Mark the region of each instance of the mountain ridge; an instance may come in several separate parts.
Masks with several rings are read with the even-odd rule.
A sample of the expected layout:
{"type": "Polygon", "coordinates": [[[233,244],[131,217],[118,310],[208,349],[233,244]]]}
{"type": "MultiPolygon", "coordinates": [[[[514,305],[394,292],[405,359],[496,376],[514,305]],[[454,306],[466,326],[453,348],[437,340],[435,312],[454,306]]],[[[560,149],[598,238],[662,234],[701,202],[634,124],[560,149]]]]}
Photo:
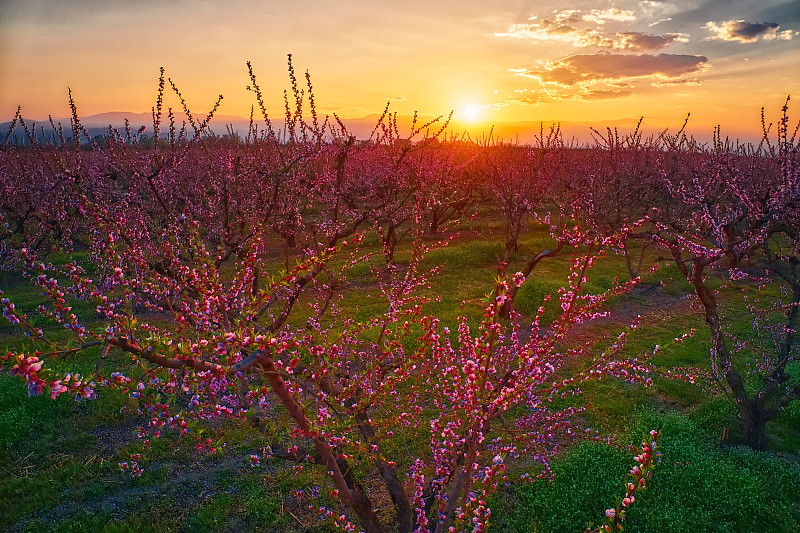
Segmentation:
{"type": "MultiPolygon", "coordinates": [[[[608,128],[617,129],[621,136],[634,131],[640,119],[628,117],[611,120],[586,122],[560,121],[476,122],[452,119],[448,130],[457,137],[467,134],[471,140],[487,140],[491,133],[492,139],[531,145],[542,132],[546,135],[552,126],[559,125],[564,141],[582,144],[594,144],[596,135],[592,131],[592,127],[605,136],[608,128]]],[[[153,123],[152,113],[120,111],[110,111],[78,118],[92,136],[107,134],[109,126],[124,134],[125,119],[128,119],[130,130],[135,133],[144,125],[144,135],[152,135],[153,123]]],[[[227,134],[229,126],[240,135],[245,135],[249,128],[250,119],[237,115],[215,115],[210,123],[209,129],[218,135],[227,134]]],[[[380,114],[371,114],[362,117],[342,119],[349,132],[360,139],[368,139],[378,123],[380,114]]],[[[42,134],[42,127],[48,139],[53,134],[49,119],[37,120],[24,119],[29,128],[35,123],[38,137],[42,134]]],[[[409,115],[397,115],[397,122],[401,135],[409,135],[413,117],[409,115]]],[[[666,129],[648,125],[645,117],[641,130],[644,138],[658,135],[666,129]]],[[[71,117],[52,119],[57,126],[61,122],[66,138],[72,138],[71,117]]],[[[175,114],[176,127],[180,128],[184,120],[187,124],[187,129],[191,132],[191,126],[183,111],[175,114]]],[[[13,121],[0,122],[0,139],[5,139],[13,121]]],[[[162,113],[160,127],[161,137],[165,136],[169,126],[166,113],[162,113]]],[[[284,118],[280,117],[272,121],[273,129],[280,130],[284,129],[284,118]]],[[[18,139],[24,139],[26,133],[18,123],[13,136],[18,139]]],[[[418,116],[417,127],[437,118],[418,116]]],[[[254,115],[254,123],[262,130],[264,125],[263,118],[254,115]]],[[[192,115],[195,123],[201,122],[206,116],[192,115]]],[[[708,133],[697,137],[702,142],[707,142],[708,133]]],[[[439,121],[431,127],[436,131],[436,124],[442,124],[445,118],[441,116],[439,121]]],[[[758,142],[754,136],[744,142],[758,142]]],[[[328,114],[329,121],[335,120],[328,114]]],[[[321,122],[326,115],[320,115],[321,122]]]]}

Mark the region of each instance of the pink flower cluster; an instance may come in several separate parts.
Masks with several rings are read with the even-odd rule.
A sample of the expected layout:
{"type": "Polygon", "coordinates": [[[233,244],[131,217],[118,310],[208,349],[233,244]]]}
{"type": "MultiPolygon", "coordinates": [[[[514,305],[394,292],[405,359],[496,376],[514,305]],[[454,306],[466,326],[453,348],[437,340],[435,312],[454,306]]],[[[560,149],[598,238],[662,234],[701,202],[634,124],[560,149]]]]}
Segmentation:
{"type": "Polygon", "coordinates": [[[619,501],[616,507],[610,508],[605,511],[605,523],[594,529],[587,529],[585,533],[593,533],[619,531],[623,529],[622,523],[625,519],[626,511],[636,500],[635,495],[638,491],[644,490],[647,486],[647,481],[651,478],[656,465],[661,460],[661,452],[657,449],[660,428],[651,431],[641,444],[641,453],[634,457],[637,464],[630,470],[630,480],[626,484],[626,493],[619,501]]]}

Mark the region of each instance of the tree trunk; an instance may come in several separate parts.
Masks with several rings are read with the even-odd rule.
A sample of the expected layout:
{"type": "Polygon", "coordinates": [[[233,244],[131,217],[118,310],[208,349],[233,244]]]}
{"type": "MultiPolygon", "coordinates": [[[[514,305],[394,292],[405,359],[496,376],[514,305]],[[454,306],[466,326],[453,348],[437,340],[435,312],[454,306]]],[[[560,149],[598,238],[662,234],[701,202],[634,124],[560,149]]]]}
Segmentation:
{"type": "Polygon", "coordinates": [[[390,223],[385,235],[383,238],[383,242],[387,260],[388,262],[393,264],[395,259],[394,254],[397,242],[396,229],[395,223],[390,223]]]}
{"type": "Polygon", "coordinates": [[[636,278],[638,274],[638,272],[633,266],[630,250],[628,246],[626,241],[621,242],[621,248],[626,261],[626,265],[629,272],[630,278],[632,280],[636,278]]]}
{"type": "Polygon", "coordinates": [[[516,221],[509,219],[508,221],[505,248],[504,262],[508,262],[512,253],[518,252],[519,248],[518,240],[522,225],[520,221],[516,221]]]}
{"type": "MultiPolygon", "coordinates": [[[[714,291],[705,284],[704,269],[715,261],[707,258],[703,260],[694,259],[690,279],[694,287],[695,291],[705,310],[706,320],[711,333],[711,357],[712,367],[720,368],[722,375],[717,377],[724,388],[727,384],[727,389],[736,400],[740,417],[743,423],[748,445],[757,450],[765,450],[767,445],[767,437],[765,423],[769,419],[759,398],[751,398],[747,391],[742,376],[735,367],[732,355],[728,350],[725,336],[720,318],[717,312],[717,299],[714,291]]],[[[678,266],[686,275],[687,269],[683,264],[678,261],[678,266]]]]}
{"type": "MultiPolygon", "coordinates": [[[[564,248],[564,241],[559,241],[554,250],[541,250],[525,267],[522,272],[524,277],[527,278],[532,272],[538,263],[543,259],[547,257],[554,257],[564,248]]],[[[505,319],[509,318],[513,302],[520,288],[513,284],[508,292],[506,300],[498,310],[498,317],[505,319]]]]}
{"type": "Polygon", "coordinates": [[[753,405],[748,409],[741,409],[740,416],[742,420],[746,434],[746,441],[748,446],[756,450],[763,451],[767,449],[768,438],[765,425],[766,427],[767,418],[758,406],[753,405]]]}
{"type": "Polygon", "coordinates": [[[429,226],[429,231],[432,236],[438,233],[439,222],[438,217],[438,212],[434,209],[431,214],[431,218],[429,226]]]}
{"type": "Polygon", "coordinates": [[[375,462],[378,471],[383,479],[397,513],[398,533],[411,533],[413,525],[413,512],[403,485],[396,474],[395,468],[381,458],[382,453],[374,430],[367,414],[364,410],[359,410],[356,414],[356,419],[360,430],[365,439],[376,451],[375,462]]]}
{"type": "Polygon", "coordinates": [[[383,529],[374,511],[370,500],[361,486],[353,477],[351,468],[343,461],[337,461],[333,451],[326,440],[312,434],[311,426],[303,411],[302,407],[296,400],[278,370],[270,353],[263,352],[259,355],[258,360],[271,387],[300,429],[309,434],[316,450],[339,491],[339,498],[347,504],[356,514],[359,518],[362,526],[367,533],[383,533],[383,529]]]}

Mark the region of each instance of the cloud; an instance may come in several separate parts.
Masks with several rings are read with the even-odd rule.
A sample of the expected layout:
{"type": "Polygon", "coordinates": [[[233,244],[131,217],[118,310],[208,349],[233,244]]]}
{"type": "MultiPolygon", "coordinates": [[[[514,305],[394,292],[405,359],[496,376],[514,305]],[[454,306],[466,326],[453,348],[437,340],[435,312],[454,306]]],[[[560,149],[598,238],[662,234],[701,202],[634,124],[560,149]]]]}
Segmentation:
{"type": "Polygon", "coordinates": [[[570,42],[577,47],[597,46],[603,48],[612,48],[614,40],[595,30],[581,29],[566,24],[562,21],[544,20],[523,24],[514,24],[506,33],[497,33],[496,36],[523,39],[528,39],[536,41],[555,41],[570,42]]]}
{"type": "Polygon", "coordinates": [[[601,10],[593,9],[582,16],[582,19],[589,22],[593,22],[597,24],[604,24],[608,21],[626,22],[635,21],[636,17],[633,11],[625,10],[621,10],[617,8],[608,8],[610,9],[601,10]]]}
{"type": "Polygon", "coordinates": [[[665,22],[669,22],[673,20],[673,16],[685,11],[685,6],[683,9],[669,2],[660,1],[644,0],[639,3],[639,7],[641,11],[640,19],[645,20],[650,20],[647,27],[653,27],[665,22]]]}
{"type": "Polygon", "coordinates": [[[510,98],[505,99],[507,100],[490,105],[490,108],[499,109],[517,104],[525,104],[529,105],[553,101],[556,99],[547,94],[528,94],[510,98]]]}
{"type": "Polygon", "coordinates": [[[528,89],[516,89],[513,94],[501,101],[487,105],[493,109],[500,109],[515,105],[530,105],[548,103],[557,101],[580,100],[587,101],[613,99],[633,95],[633,85],[623,82],[599,82],[596,86],[586,87],[576,87],[564,89],[556,89],[545,87],[535,91],[528,89]]]}
{"type": "MultiPolygon", "coordinates": [[[[575,24],[581,21],[591,22],[602,25],[609,21],[624,22],[636,21],[635,11],[621,10],[617,8],[611,8],[602,10],[593,9],[585,13],[578,9],[570,9],[559,11],[554,11],[553,17],[556,22],[575,24]]],[[[537,18],[533,17],[530,20],[537,18]]]]}
{"type": "Polygon", "coordinates": [[[682,10],[678,5],[669,2],[663,1],[644,0],[639,3],[639,7],[648,19],[655,16],[663,16],[673,14],[682,10]]]}
{"type": "Polygon", "coordinates": [[[603,80],[620,80],[649,77],[662,78],[675,78],[700,71],[704,69],[707,58],[703,56],[667,54],[652,55],[648,54],[627,55],[606,53],[575,55],[556,61],[546,63],[540,70],[518,69],[512,70],[518,75],[537,79],[541,82],[564,86],[583,85],[603,80]]]}
{"type": "Polygon", "coordinates": [[[638,32],[625,32],[620,34],[616,34],[617,40],[614,47],[615,49],[635,51],[655,51],[660,50],[674,43],[679,42],[683,43],[688,42],[688,35],[680,33],[670,33],[662,35],[656,35],[638,32]]]}
{"type": "Polygon", "coordinates": [[[516,94],[506,98],[504,100],[487,105],[488,107],[495,110],[521,104],[528,105],[538,104],[560,100],[572,99],[573,96],[545,89],[538,92],[534,92],[528,89],[520,89],[514,91],[516,94]]]}
{"type": "Polygon", "coordinates": [[[712,32],[712,39],[731,41],[737,41],[743,43],[750,43],[755,42],[760,38],[764,40],[770,40],[779,39],[788,40],[792,39],[794,31],[788,30],[779,33],[780,24],[772,22],[759,23],[741,20],[731,20],[720,23],[710,21],[706,23],[705,28],[712,32]]]}
{"type": "Polygon", "coordinates": [[[671,79],[661,80],[655,81],[652,85],[656,87],[684,86],[698,86],[702,84],[699,78],[689,78],[685,79],[671,79]]]}
{"type": "Polygon", "coordinates": [[[648,27],[653,27],[664,22],[668,22],[673,20],[670,16],[666,18],[660,19],[659,20],[648,23],[648,27]]]}
{"type": "Polygon", "coordinates": [[[494,34],[498,36],[541,41],[555,41],[568,42],[577,47],[595,46],[602,49],[636,51],[657,51],[677,42],[688,42],[688,35],[680,33],[672,33],[660,35],[638,32],[606,33],[589,29],[580,29],[562,22],[545,19],[524,24],[514,24],[507,32],[494,34]]]}
{"type": "Polygon", "coordinates": [[[554,12],[554,17],[556,22],[560,22],[575,23],[579,22],[581,19],[580,15],[581,11],[579,10],[564,10],[560,12],[554,12]]]}
{"type": "Polygon", "coordinates": [[[594,9],[584,13],[579,10],[564,10],[554,12],[552,19],[540,19],[536,16],[529,17],[528,22],[514,24],[506,32],[494,34],[495,36],[540,41],[557,41],[570,43],[576,47],[585,47],[594,46],[601,49],[639,52],[660,50],[676,42],[688,42],[688,35],[681,33],[670,33],[662,35],[628,31],[619,33],[603,31],[602,25],[609,21],[622,22],[635,21],[636,17],[633,11],[610,8],[602,10],[594,9]],[[594,24],[593,28],[580,27],[583,22],[589,22],[594,24]]]}
{"type": "Polygon", "coordinates": [[[584,92],[578,95],[581,100],[599,100],[619,98],[631,95],[633,91],[629,89],[615,89],[588,89],[584,92]]]}

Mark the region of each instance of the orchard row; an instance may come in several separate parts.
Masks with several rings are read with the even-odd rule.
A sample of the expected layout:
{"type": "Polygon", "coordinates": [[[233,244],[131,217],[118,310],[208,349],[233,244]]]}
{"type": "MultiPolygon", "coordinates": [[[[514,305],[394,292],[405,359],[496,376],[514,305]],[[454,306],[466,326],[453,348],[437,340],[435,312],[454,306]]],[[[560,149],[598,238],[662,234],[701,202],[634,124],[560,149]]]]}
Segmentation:
{"type": "MultiPolygon", "coordinates": [[[[484,530],[491,514],[486,498],[506,476],[506,458],[528,454],[546,466],[561,441],[583,432],[573,407],[556,409],[551,399],[580,393],[581,382],[605,375],[646,385],[658,370],[643,359],[619,358],[628,329],[603,351],[565,341],[572,327],[606,313],[605,299],[631,289],[652,265],[651,250],[673,262],[691,285],[711,333],[711,379],[736,404],[751,447],[767,447],[766,427],[798,394],[796,329],[800,291],[800,175],[796,141],[785,113],[773,141],[768,130],[760,148],[741,149],[719,141],[702,147],[682,133],[646,138],[639,134],[598,133],[595,147],[567,146],[556,129],[541,132],[533,146],[473,140],[449,132],[446,119],[413,126],[401,136],[396,117],[385,110],[369,139],[357,140],[340,121],[317,116],[311,89],[301,92],[290,66],[292,85],[280,131],[269,120],[251,69],[252,89],[262,116],[245,135],[215,136],[206,131],[216,109],[199,121],[185,108],[189,123],[178,129],[170,108],[168,134],[161,140],[164,77],[153,113],[156,142],[143,143],[142,133],[110,131],[104,139],[87,139],[90,149],[65,140],[54,124],[55,145],[4,146],[0,152],[0,267],[20,272],[42,290],[49,303],[36,309],[19,309],[8,295],[2,295],[3,316],[32,339],[1,357],[2,368],[25,379],[31,393],[93,398],[102,387],[117,387],[132,397],[151,421],[145,432],[150,439],[169,427],[186,434],[194,423],[216,417],[242,418],[255,412],[292,421],[267,455],[302,464],[321,465],[334,487],[331,492],[350,508],[359,526],[325,508],[318,511],[348,527],[380,532],[388,525],[375,512],[375,485],[392,500],[394,526],[401,531],[484,530]],[[504,256],[480,326],[445,324],[426,310],[437,273],[420,267],[427,251],[452,239],[454,225],[489,211],[500,215],[505,233],[504,256]],[[560,289],[548,298],[560,303],[558,317],[546,317],[545,305],[527,319],[514,310],[517,292],[542,262],[563,254],[572,266],[560,289]],[[370,260],[377,289],[385,302],[383,313],[358,322],[337,306],[351,267],[370,260]],[[739,340],[728,326],[720,286],[747,290],[755,327],[753,336],[739,340]],[[591,294],[585,286],[593,264],[607,254],[623,255],[629,271],[605,294],[591,294]],[[519,272],[506,272],[506,263],[520,255],[520,236],[528,229],[549,235],[549,245],[523,254],[528,260],[519,272]],[[77,376],[57,360],[85,350],[98,354],[95,376],[77,376]],[[394,440],[412,432],[425,435],[430,444],[407,455],[394,440]],[[52,340],[37,314],[71,331],[69,343],[52,340]],[[578,373],[566,373],[566,361],[589,360],[578,373]]],[[[625,511],[621,506],[607,512],[609,527],[618,527],[625,511]]],[[[73,138],[87,137],[73,104],[73,138]]],[[[213,444],[198,440],[198,451],[213,444]]]]}

